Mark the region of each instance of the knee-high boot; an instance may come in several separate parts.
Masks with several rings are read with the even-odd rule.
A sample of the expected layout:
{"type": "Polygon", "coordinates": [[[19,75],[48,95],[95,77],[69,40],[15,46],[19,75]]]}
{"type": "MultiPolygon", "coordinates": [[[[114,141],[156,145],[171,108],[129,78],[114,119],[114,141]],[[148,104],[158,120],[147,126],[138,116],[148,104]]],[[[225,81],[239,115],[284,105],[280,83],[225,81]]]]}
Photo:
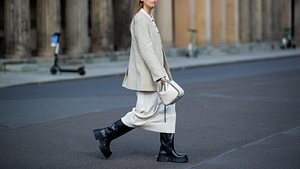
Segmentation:
{"type": "Polygon", "coordinates": [[[110,144],[112,140],[117,138],[122,135],[132,130],[133,128],[126,126],[120,119],[120,120],[119,120],[115,122],[109,127],[98,129],[93,130],[94,135],[96,140],[99,140],[99,148],[100,150],[107,159],[112,153],[110,149],[110,144]]]}
{"type": "Polygon", "coordinates": [[[161,144],[159,153],[157,159],[158,162],[171,162],[180,163],[184,163],[188,162],[188,158],[187,155],[183,154],[180,154],[175,151],[174,146],[174,134],[172,133],[160,133],[160,140],[161,144]]]}

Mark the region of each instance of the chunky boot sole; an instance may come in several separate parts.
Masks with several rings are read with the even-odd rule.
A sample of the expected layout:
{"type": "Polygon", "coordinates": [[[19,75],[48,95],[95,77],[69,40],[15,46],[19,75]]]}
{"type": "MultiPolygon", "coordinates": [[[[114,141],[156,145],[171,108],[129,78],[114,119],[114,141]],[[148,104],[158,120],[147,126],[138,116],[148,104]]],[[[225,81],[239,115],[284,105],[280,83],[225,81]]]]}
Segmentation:
{"type": "Polygon", "coordinates": [[[111,156],[112,152],[108,149],[104,147],[99,145],[99,148],[103,155],[107,158],[109,158],[111,156]]]}
{"type": "Polygon", "coordinates": [[[105,146],[101,146],[103,144],[101,143],[104,139],[101,134],[99,130],[93,130],[94,135],[96,140],[99,140],[100,145],[99,144],[99,148],[103,155],[107,158],[110,156],[111,156],[112,152],[106,147],[105,146]]]}
{"type": "Polygon", "coordinates": [[[187,163],[188,161],[188,157],[186,156],[178,158],[179,157],[175,157],[168,155],[159,155],[157,159],[158,162],[167,162],[182,163],[187,163]]]}

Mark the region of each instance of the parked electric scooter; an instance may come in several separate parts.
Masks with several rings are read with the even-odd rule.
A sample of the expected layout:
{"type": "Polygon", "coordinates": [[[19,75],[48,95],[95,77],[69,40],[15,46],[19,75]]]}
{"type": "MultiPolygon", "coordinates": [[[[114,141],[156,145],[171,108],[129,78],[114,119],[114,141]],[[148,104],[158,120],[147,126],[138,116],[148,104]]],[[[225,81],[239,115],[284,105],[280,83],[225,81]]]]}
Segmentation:
{"type": "Polygon", "coordinates": [[[60,42],[60,33],[54,33],[52,37],[51,45],[54,49],[54,55],[55,57],[53,66],[51,66],[50,71],[52,75],[56,75],[58,71],[59,72],[75,73],[79,73],[79,75],[85,75],[85,70],[84,66],[82,66],[77,69],[66,69],[61,68],[58,64],[58,58],[60,42]]]}
{"type": "Polygon", "coordinates": [[[196,29],[188,29],[189,33],[190,33],[190,37],[188,45],[186,49],[185,53],[188,58],[191,57],[196,57],[197,53],[197,51],[195,47],[195,35],[197,31],[196,29]]]}
{"type": "Polygon", "coordinates": [[[283,32],[283,36],[281,40],[281,44],[280,45],[281,49],[286,49],[291,48],[295,49],[296,48],[296,44],[294,40],[294,38],[292,34],[292,30],[289,28],[285,28],[283,32]]]}

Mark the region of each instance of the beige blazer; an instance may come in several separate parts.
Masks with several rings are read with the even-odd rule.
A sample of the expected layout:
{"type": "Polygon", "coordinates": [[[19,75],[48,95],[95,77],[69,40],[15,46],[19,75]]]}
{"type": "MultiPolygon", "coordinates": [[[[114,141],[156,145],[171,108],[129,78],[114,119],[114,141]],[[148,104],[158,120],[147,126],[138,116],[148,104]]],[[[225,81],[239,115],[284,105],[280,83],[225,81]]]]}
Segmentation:
{"type": "Polygon", "coordinates": [[[168,75],[171,80],[172,78],[167,62],[164,50],[162,44],[159,32],[156,29],[154,25],[148,17],[143,13],[140,10],[134,17],[131,23],[131,45],[129,62],[128,69],[125,75],[122,85],[124,87],[131,90],[142,91],[156,91],[157,81],[161,78],[168,75]]]}

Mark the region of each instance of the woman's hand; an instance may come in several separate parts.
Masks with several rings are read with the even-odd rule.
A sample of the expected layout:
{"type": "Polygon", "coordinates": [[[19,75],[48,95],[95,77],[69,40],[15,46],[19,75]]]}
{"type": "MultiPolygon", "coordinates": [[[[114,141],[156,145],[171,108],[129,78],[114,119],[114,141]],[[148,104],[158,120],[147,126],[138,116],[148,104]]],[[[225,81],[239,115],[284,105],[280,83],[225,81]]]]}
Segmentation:
{"type": "Polygon", "coordinates": [[[161,84],[165,83],[167,80],[165,76],[161,78],[160,81],[161,84]]]}

